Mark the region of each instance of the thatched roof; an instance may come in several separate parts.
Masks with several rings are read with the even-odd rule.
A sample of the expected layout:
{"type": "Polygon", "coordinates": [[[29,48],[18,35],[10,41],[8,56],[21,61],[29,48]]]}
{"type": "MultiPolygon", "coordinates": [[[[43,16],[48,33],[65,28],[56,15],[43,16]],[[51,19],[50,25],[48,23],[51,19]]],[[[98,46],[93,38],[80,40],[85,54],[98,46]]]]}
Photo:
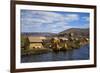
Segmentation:
{"type": "Polygon", "coordinates": [[[35,37],[31,36],[29,37],[28,38],[30,43],[39,43],[44,42],[41,40],[44,40],[40,38],[42,37],[35,37]]]}
{"type": "Polygon", "coordinates": [[[63,37],[59,37],[59,39],[66,40],[68,40],[68,38],[63,37]]]}

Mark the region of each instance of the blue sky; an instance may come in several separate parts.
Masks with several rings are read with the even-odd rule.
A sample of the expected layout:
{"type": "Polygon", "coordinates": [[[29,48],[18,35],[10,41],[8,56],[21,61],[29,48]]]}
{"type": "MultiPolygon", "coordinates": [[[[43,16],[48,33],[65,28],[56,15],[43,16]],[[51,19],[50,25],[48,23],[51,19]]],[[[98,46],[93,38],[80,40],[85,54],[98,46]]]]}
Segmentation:
{"type": "Polygon", "coordinates": [[[47,32],[54,33],[58,33],[67,29],[72,28],[89,28],[89,26],[90,20],[89,22],[90,17],[89,13],[85,13],[81,12],[82,13],[76,12],[64,12],[56,11],[58,12],[54,11],[45,11],[29,10],[21,10],[21,32],[47,32]]]}

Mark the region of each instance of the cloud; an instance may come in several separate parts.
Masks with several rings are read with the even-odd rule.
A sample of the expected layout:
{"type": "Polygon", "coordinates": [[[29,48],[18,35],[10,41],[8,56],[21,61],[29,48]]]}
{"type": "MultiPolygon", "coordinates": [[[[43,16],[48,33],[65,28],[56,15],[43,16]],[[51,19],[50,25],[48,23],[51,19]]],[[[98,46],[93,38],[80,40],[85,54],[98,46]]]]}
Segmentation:
{"type": "Polygon", "coordinates": [[[65,20],[71,22],[72,21],[76,21],[80,19],[78,18],[80,18],[78,14],[69,14],[65,15],[65,20]]]}
{"type": "MultiPolygon", "coordinates": [[[[53,32],[57,33],[66,29],[73,27],[70,23],[77,21],[80,21],[80,16],[77,12],[77,15],[76,13],[72,13],[71,15],[71,13],[67,13],[66,11],[66,13],[62,12],[55,12],[43,11],[29,10],[21,10],[21,28],[22,26],[21,31],[24,32],[46,32],[44,31],[49,32],[53,32]]],[[[86,17],[82,18],[82,19],[86,20],[86,17]]]]}
{"type": "Polygon", "coordinates": [[[22,19],[30,23],[33,23],[31,22],[36,23],[34,22],[39,23],[51,23],[59,21],[62,21],[64,19],[62,15],[57,13],[52,12],[38,11],[30,11],[24,10],[26,11],[22,12],[22,19]],[[24,16],[23,17],[23,15],[24,15],[24,16]]]}
{"type": "Polygon", "coordinates": [[[40,11],[33,11],[29,10],[28,12],[28,10],[24,10],[24,12],[23,10],[21,14],[22,20],[26,21],[24,22],[29,22],[29,24],[32,23],[50,23],[62,21],[69,21],[78,20],[79,18],[80,17],[76,14],[70,14],[64,15],[54,12],[40,11]]]}

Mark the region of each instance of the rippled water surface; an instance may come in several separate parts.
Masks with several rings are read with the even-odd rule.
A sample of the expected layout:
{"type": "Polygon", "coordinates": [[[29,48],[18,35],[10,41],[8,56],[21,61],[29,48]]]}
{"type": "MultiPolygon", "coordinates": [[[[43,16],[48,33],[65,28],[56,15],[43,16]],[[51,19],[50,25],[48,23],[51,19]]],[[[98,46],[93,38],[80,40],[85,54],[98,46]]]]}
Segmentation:
{"type": "Polygon", "coordinates": [[[86,45],[78,49],[76,49],[69,51],[61,52],[61,51],[56,53],[54,52],[50,52],[36,55],[32,55],[26,56],[21,57],[21,62],[40,62],[53,61],[61,61],[74,60],[85,60],[89,59],[89,45],[86,45]]]}

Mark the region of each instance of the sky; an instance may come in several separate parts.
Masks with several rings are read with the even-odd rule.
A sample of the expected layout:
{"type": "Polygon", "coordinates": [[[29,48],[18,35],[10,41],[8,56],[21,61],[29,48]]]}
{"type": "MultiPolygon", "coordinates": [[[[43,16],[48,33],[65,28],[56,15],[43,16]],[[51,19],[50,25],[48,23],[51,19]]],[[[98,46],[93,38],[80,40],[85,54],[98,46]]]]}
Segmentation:
{"type": "Polygon", "coordinates": [[[65,30],[72,28],[89,28],[90,19],[90,15],[89,13],[79,12],[81,13],[77,12],[69,12],[53,11],[47,11],[31,10],[21,10],[21,14],[20,12],[21,16],[20,14],[21,22],[20,21],[21,25],[21,32],[45,32],[54,33],[58,33],[65,30]]]}

